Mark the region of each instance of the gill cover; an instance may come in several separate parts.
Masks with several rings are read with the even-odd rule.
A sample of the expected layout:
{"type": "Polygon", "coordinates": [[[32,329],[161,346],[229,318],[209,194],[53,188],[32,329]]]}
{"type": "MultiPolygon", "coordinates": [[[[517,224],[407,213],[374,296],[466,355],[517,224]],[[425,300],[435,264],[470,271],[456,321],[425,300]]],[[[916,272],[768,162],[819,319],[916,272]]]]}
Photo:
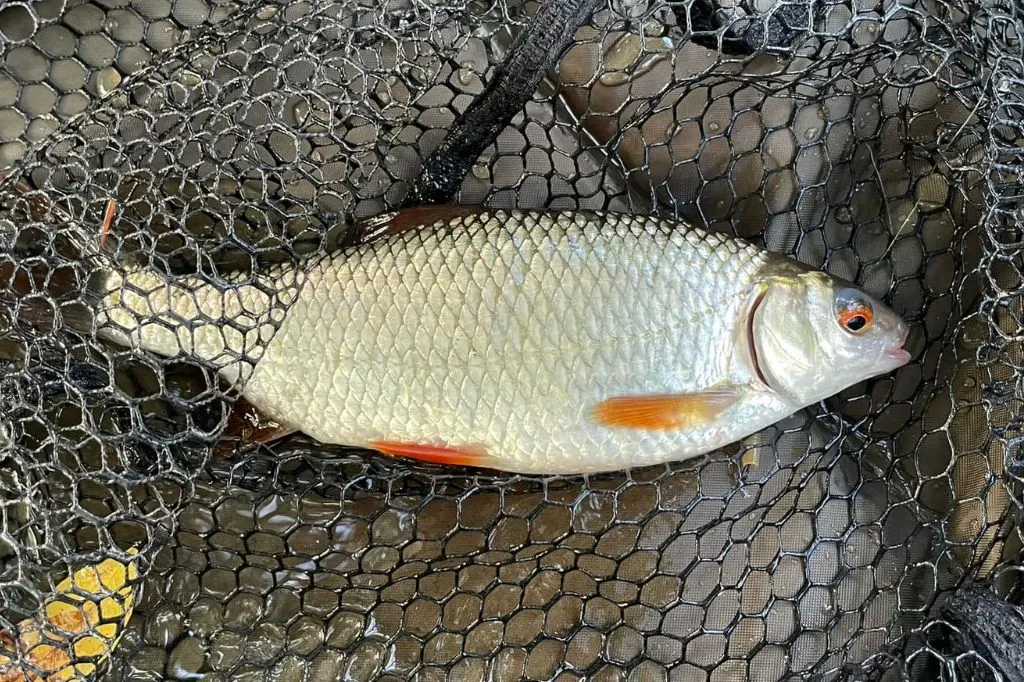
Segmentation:
{"type": "Polygon", "coordinates": [[[807,303],[807,284],[803,278],[814,273],[786,274],[770,277],[763,282],[760,298],[750,320],[750,332],[755,368],[769,388],[795,403],[802,403],[803,385],[822,362],[818,349],[807,303]]]}

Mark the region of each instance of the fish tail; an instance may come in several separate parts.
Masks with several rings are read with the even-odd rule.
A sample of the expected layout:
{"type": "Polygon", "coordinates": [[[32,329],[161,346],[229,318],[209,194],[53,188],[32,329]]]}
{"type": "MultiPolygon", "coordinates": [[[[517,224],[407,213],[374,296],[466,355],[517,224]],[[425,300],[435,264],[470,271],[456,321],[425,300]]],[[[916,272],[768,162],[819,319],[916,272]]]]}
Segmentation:
{"type": "Polygon", "coordinates": [[[245,276],[240,272],[225,278],[208,278],[195,275],[172,277],[152,268],[136,268],[114,273],[104,279],[101,304],[98,309],[98,334],[109,341],[166,356],[197,356],[218,366],[233,365],[249,357],[268,341],[283,318],[283,310],[298,291],[287,286],[295,280],[296,269],[277,269],[263,275],[245,276]]]}
{"type": "Polygon", "coordinates": [[[44,333],[66,329],[85,334],[92,332],[95,309],[101,304],[102,292],[117,274],[100,253],[90,253],[64,232],[48,235],[39,230],[27,229],[16,235],[9,233],[1,236],[16,237],[16,244],[0,243],[0,315],[16,328],[44,333]]]}
{"type": "Polygon", "coordinates": [[[64,330],[97,337],[121,346],[155,353],[162,356],[197,355],[204,359],[223,362],[250,352],[269,332],[265,328],[275,301],[267,286],[224,283],[216,285],[197,276],[171,277],[154,268],[140,267],[117,268],[100,259],[88,258],[76,263],[29,266],[16,260],[7,260],[0,253],[0,309],[20,328],[42,333],[64,330]]]}

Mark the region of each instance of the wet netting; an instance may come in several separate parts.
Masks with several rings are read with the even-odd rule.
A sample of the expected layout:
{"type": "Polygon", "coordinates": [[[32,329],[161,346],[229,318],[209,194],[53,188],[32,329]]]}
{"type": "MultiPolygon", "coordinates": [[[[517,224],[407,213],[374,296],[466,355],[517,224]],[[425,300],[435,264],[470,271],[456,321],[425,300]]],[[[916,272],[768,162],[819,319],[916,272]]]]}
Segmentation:
{"type": "Polygon", "coordinates": [[[827,679],[1019,680],[970,633],[971,588],[1020,604],[1024,328],[1022,142],[1024,131],[1024,5],[1006,0],[698,0],[598,3],[524,107],[472,163],[453,202],[500,208],[586,208],[671,217],[750,240],[857,283],[892,306],[911,326],[909,365],[842,392],[720,452],[674,464],[592,476],[521,476],[409,463],[368,452],[323,445],[300,433],[266,444],[223,440],[236,395],[302,282],[264,274],[342,243],[356,222],[403,205],[425,159],[485,88],[538,7],[518,0],[232,0],[24,0],[0,5],[0,192],[0,438],[0,680],[544,680],[647,681],[827,679]],[[71,323],[96,266],[152,265],[176,288],[202,280],[224,292],[205,325],[242,350],[205,363],[187,353],[196,331],[185,320],[161,322],[183,350],[172,358],[119,345],[71,323]],[[240,276],[262,293],[266,311],[243,314],[231,296],[240,276]]]}

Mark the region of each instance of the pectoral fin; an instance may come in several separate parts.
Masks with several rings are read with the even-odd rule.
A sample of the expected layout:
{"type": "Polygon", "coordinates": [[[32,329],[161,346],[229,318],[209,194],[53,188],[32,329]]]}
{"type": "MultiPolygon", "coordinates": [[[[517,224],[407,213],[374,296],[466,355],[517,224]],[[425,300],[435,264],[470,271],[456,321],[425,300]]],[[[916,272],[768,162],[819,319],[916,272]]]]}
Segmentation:
{"type": "Polygon", "coordinates": [[[716,387],[701,392],[685,394],[644,395],[613,397],[599,403],[593,408],[592,417],[600,425],[610,427],[655,430],[666,430],[688,428],[696,428],[710,424],[718,415],[736,402],[740,393],[735,387],[716,387]]]}

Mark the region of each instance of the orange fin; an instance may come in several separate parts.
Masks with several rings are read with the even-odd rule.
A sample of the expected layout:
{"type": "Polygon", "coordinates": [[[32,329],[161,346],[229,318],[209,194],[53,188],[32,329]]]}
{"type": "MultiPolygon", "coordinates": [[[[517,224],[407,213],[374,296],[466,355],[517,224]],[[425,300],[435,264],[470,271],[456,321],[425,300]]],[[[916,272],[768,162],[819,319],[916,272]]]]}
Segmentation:
{"type": "Polygon", "coordinates": [[[657,430],[664,430],[699,427],[709,423],[719,414],[736,402],[739,396],[738,389],[725,387],[708,389],[699,393],[614,397],[597,404],[592,413],[595,421],[602,426],[657,430]]]}
{"type": "Polygon", "coordinates": [[[382,440],[373,440],[368,443],[369,447],[386,455],[407,457],[418,461],[446,465],[463,466],[483,468],[496,468],[494,461],[482,446],[454,446],[430,444],[421,444],[382,440]]]}

